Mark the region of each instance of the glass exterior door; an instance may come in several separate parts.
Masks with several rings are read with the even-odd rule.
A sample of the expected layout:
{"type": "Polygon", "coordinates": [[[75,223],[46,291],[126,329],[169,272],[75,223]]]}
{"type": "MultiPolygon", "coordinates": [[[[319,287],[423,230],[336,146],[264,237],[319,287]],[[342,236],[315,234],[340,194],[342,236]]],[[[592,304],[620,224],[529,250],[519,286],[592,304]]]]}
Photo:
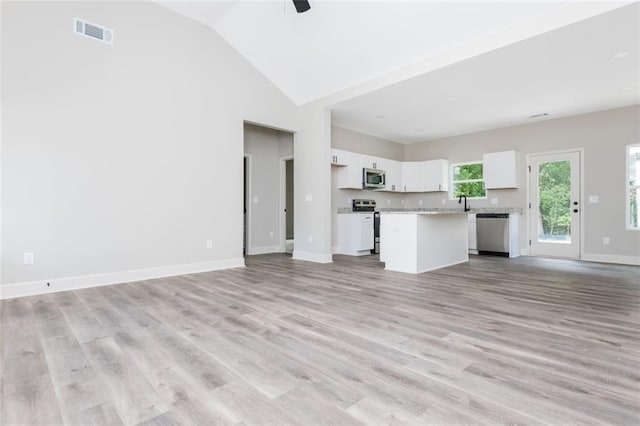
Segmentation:
{"type": "Polygon", "coordinates": [[[530,167],[530,193],[531,197],[530,212],[530,249],[532,255],[578,258],[580,254],[580,216],[581,206],[579,181],[580,153],[576,152],[567,153],[532,156],[530,167]]]}

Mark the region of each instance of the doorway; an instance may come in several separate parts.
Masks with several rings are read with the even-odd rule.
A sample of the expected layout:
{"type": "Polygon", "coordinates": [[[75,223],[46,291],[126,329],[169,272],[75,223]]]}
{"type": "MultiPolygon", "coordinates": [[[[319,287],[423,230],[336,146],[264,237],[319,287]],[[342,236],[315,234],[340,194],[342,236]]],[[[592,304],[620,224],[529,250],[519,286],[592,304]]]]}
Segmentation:
{"type": "Polygon", "coordinates": [[[280,252],[293,253],[294,233],[294,161],[292,156],[281,158],[280,163],[280,243],[280,252]]]}
{"type": "Polygon", "coordinates": [[[249,213],[250,181],[250,156],[246,153],[243,158],[243,255],[247,256],[248,252],[248,247],[250,247],[249,234],[248,230],[249,218],[249,213]]]}
{"type": "Polygon", "coordinates": [[[529,167],[530,175],[529,186],[530,202],[529,227],[530,255],[541,256],[572,258],[580,258],[581,222],[581,212],[582,206],[580,182],[581,176],[581,151],[576,151],[545,154],[538,154],[529,156],[529,167]]]}

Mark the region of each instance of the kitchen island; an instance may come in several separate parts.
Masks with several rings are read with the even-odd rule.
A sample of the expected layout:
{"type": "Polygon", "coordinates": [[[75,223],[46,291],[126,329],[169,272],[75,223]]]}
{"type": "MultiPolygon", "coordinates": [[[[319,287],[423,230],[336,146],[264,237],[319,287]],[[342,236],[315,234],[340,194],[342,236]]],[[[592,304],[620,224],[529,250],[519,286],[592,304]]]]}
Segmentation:
{"type": "Polygon", "coordinates": [[[385,263],[386,270],[417,274],[468,261],[468,232],[467,213],[460,209],[438,209],[440,210],[392,211],[382,211],[380,227],[380,260],[385,263]]]}

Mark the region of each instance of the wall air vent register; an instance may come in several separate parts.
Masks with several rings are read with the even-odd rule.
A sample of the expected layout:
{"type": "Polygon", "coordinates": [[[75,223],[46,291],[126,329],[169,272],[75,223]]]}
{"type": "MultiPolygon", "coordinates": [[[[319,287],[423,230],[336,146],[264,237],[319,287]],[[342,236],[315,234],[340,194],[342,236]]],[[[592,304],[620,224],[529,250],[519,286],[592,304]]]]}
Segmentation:
{"type": "Polygon", "coordinates": [[[76,18],[74,20],[74,32],[79,35],[81,35],[112,45],[113,43],[113,30],[112,30],[90,22],[76,18]]]}

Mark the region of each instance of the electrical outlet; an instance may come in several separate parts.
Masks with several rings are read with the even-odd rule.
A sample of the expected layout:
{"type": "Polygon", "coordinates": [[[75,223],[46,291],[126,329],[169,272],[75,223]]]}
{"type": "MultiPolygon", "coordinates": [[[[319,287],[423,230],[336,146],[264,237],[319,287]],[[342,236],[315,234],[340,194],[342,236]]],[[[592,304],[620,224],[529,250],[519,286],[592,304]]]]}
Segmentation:
{"type": "Polygon", "coordinates": [[[420,199],[418,202],[418,203],[421,207],[423,204],[423,200],[420,199]]]}
{"type": "Polygon", "coordinates": [[[311,234],[307,236],[309,237],[308,238],[309,242],[313,242],[313,238],[311,234]]]}
{"type": "Polygon", "coordinates": [[[253,203],[256,204],[259,202],[259,198],[256,196],[254,196],[253,199],[253,203]]]}
{"type": "Polygon", "coordinates": [[[213,247],[213,241],[211,240],[207,240],[206,243],[206,248],[208,249],[212,249],[213,247]]]}
{"type": "Polygon", "coordinates": [[[308,202],[312,202],[313,198],[311,194],[306,194],[305,197],[305,201],[308,202]]]}
{"type": "Polygon", "coordinates": [[[493,197],[490,199],[490,203],[493,204],[498,204],[498,199],[497,197],[493,197]]]}
{"type": "Polygon", "coordinates": [[[28,264],[33,264],[34,262],[34,253],[32,252],[25,252],[23,256],[23,260],[25,265],[28,264]]]}
{"type": "Polygon", "coordinates": [[[610,238],[608,237],[603,237],[603,245],[609,245],[610,243],[610,238]]]}
{"type": "Polygon", "coordinates": [[[446,204],[446,199],[442,198],[444,199],[441,199],[441,204],[444,205],[446,204]]]}
{"type": "Polygon", "coordinates": [[[404,205],[405,204],[404,200],[401,200],[401,204],[404,205]]]}
{"type": "Polygon", "coordinates": [[[385,201],[387,201],[387,205],[390,205],[391,203],[392,202],[388,199],[385,201]]]}
{"type": "Polygon", "coordinates": [[[274,231],[269,231],[269,237],[272,238],[274,237],[274,231]]]}

